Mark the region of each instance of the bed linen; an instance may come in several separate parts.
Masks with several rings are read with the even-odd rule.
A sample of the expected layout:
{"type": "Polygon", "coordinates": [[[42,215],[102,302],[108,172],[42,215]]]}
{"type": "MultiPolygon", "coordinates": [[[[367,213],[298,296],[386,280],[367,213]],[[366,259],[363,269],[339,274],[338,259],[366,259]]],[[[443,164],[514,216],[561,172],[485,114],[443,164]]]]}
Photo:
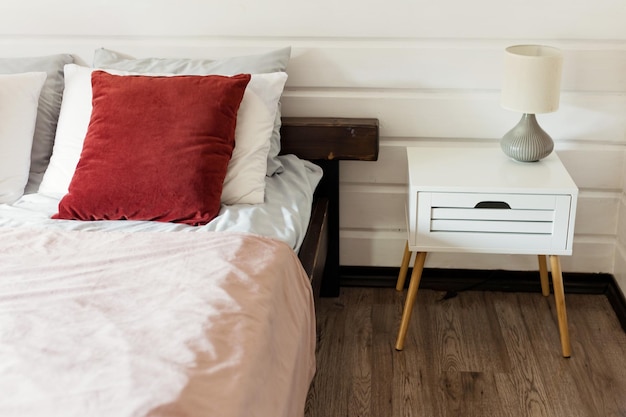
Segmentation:
{"type": "Polygon", "coordinates": [[[52,230],[8,227],[1,228],[0,253],[0,394],[0,416],[24,416],[117,416],[302,416],[306,394],[315,367],[315,329],[313,300],[310,285],[294,251],[284,242],[247,233],[231,232],[197,233],[190,239],[188,234],[151,232],[133,233],[114,231],[100,233],[78,230],[52,230]]]}
{"type": "Polygon", "coordinates": [[[266,178],[266,198],[263,204],[222,205],[219,216],[204,226],[142,221],[80,221],[51,219],[60,199],[37,193],[25,195],[14,204],[0,204],[0,416],[227,416],[302,416],[307,391],[315,369],[315,320],[311,285],[296,255],[305,233],[311,213],[313,193],[322,175],[320,167],[291,155],[280,156],[285,171],[266,178]]]}
{"type": "Polygon", "coordinates": [[[15,227],[48,228],[68,230],[111,231],[176,231],[195,232],[218,231],[241,231],[271,237],[284,241],[297,252],[301,244],[309,222],[314,190],[322,176],[321,168],[314,164],[291,155],[278,156],[285,171],[266,178],[266,195],[265,202],[261,204],[246,204],[222,205],[218,216],[206,225],[200,226],[190,226],[178,223],[138,221],[80,221],[54,220],[49,218],[57,211],[59,199],[55,197],[36,193],[26,195],[11,205],[0,205],[0,228],[8,226],[15,227]]]}

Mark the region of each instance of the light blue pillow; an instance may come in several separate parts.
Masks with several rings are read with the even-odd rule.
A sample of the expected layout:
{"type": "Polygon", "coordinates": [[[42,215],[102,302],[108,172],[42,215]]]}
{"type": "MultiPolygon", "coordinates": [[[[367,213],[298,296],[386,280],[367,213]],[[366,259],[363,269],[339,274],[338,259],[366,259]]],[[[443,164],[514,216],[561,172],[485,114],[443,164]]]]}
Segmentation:
{"type": "MultiPolygon", "coordinates": [[[[93,64],[94,68],[113,69],[143,73],[160,73],[202,75],[216,74],[221,75],[235,75],[241,73],[262,73],[285,72],[291,55],[291,46],[260,54],[244,56],[230,57],[218,59],[156,58],[146,58],[138,59],[106,49],[100,48],[95,51],[93,64]]],[[[277,157],[280,151],[280,134],[281,120],[280,103],[279,103],[273,130],[270,141],[270,149],[268,154],[266,175],[270,176],[283,171],[283,165],[277,157]]]]}
{"type": "Polygon", "coordinates": [[[30,72],[45,72],[47,77],[40,94],[39,98],[33,143],[31,150],[31,162],[28,182],[25,192],[29,193],[36,192],[48,165],[52,152],[64,86],[64,65],[75,62],[70,54],[58,54],[49,56],[16,58],[0,58],[0,74],[12,74],[30,72]]]}

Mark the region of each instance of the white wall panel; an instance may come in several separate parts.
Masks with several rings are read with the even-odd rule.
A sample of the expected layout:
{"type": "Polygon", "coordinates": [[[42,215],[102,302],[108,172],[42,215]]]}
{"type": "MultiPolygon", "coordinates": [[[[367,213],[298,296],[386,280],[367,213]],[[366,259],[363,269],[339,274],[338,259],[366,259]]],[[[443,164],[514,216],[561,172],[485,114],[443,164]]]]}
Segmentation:
{"type": "Polygon", "coordinates": [[[626,7],[622,0],[575,0],[507,2],[495,0],[476,0],[471,2],[454,0],[440,0],[436,2],[421,0],[391,0],[383,2],[375,0],[346,1],[320,0],[314,2],[301,0],[261,0],[257,1],[179,0],[175,2],[160,0],[96,0],[88,1],[66,0],[4,0],[0,9],[0,34],[45,34],[64,35],[70,33],[79,35],[128,36],[162,35],[166,36],[201,35],[240,36],[244,34],[252,36],[402,37],[457,38],[533,38],[580,39],[582,34],[585,39],[626,39],[626,7]]]}
{"type": "Polygon", "coordinates": [[[367,184],[368,185],[345,185],[340,188],[340,223],[342,229],[406,230],[405,210],[406,196],[406,186],[383,186],[367,184]]]}
{"type": "MultiPolygon", "coordinates": [[[[615,260],[613,273],[623,293],[626,294],[626,193],[623,193],[620,201],[616,243],[615,260]]],[[[626,168],[622,176],[622,177],[626,179],[626,168]]]]}
{"type": "MultiPolygon", "coordinates": [[[[620,248],[626,253],[626,236],[626,194],[623,194],[621,200],[620,200],[618,221],[617,232],[617,243],[620,248]]],[[[626,273],[626,269],[624,272],[626,273]]]]}
{"type": "MultiPolygon", "coordinates": [[[[516,40],[474,40],[470,39],[442,40],[412,39],[384,40],[371,39],[358,41],[309,42],[296,41],[290,66],[293,73],[288,84],[293,87],[321,87],[452,90],[456,89],[493,90],[500,88],[503,68],[504,48],[517,42],[516,40]]],[[[626,70],[626,43],[615,43],[608,50],[605,43],[596,43],[567,41],[539,40],[562,49],[564,58],[562,90],[587,92],[610,91],[626,92],[626,80],[623,75],[626,70]]]]}
{"type": "MultiPolygon", "coordinates": [[[[300,116],[311,114],[322,115],[378,117],[381,121],[381,135],[389,137],[464,138],[500,138],[519,121],[520,114],[502,109],[499,104],[499,93],[478,91],[416,91],[412,90],[356,91],[334,90],[320,91],[286,89],[282,102],[285,115],[300,116]]],[[[609,94],[562,94],[560,110],[556,112],[537,116],[539,123],[556,141],[573,140],[603,143],[612,142],[626,144],[626,95],[609,94]]]]}
{"type": "Polygon", "coordinates": [[[613,274],[623,294],[626,294],[626,253],[624,250],[623,246],[619,246],[616,251],[615,266],[613,274]]]}
{"type": "Polygon", "coordinates": [[[576,215],[575,232],[575,236],[582,235],[592,235],[609,236],[614,237],[618,222],[619,214],[620,199],[618,193],[592,192],[583,190],[579,195],[576,215]]]}
{"type": "Polygon", "coordinates": [[[408,180],[407,171],[406,145],[402,146],[385,146],[385,139],[381,139],[378,160],[374,162],[348,161],[340,161],[341,179],[342,183],[375,184],[390,184],[406,186],[408,180]]]}
{"type": "Polygon", "coordinates": [[[577,147],[570,143],[567,149],[561,149],[557,151],[563,163],[579,188],[584,188],[621,191],[624,184],[621,173],[624,168],[624,159],[623,148],[614,146],[600,147],[581,146],[577,147]]]}

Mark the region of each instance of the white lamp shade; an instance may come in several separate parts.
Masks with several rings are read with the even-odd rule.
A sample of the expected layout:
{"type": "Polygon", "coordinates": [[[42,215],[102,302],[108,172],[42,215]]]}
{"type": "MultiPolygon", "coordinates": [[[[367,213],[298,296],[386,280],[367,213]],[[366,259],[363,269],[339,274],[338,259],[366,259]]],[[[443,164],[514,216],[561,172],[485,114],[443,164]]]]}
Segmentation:
{"type": "Polygon", "coordinates": [[[501,105],[507,109],[530,114],[547,113],[556,111],[559,106],[562,65],[563,58],[559,49],[540,45],[517,45],[506,48],[504,73],[504,77],[501,94],[501,105]]]}

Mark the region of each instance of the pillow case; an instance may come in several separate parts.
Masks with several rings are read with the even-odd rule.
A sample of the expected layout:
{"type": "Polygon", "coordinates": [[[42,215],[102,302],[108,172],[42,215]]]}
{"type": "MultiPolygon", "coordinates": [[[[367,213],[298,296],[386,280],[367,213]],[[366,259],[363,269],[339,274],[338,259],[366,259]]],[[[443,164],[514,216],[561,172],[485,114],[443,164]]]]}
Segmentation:
{"type": "Polygon", "coordinates": [[[245,74],[230,77],[220,76],[179,76],[173,77],[112,75],[103,71],[94,71],[91,76],[93,87],[93,108],[82,152],[67,194],[59,202],[59,212],[52,218],[84,220],[146,220],[183,223],[193,225],[206,224],[219,213],[222,186],[234,143],[237,112],[250,76],[245,74]]]}
{"type": "MultiPolygon", "coordinates": [[[[258,74],[262,73],[285,72],[291,55],[291,47],[287,47],[260,54],[224,58],[219,60],[205,59],[151,58],[137,59],[102,48],[95,51],[93,66],[97,68],[114,69],[144,73],[144,72],[204,75],[210,74],[233,75],[240,73],[258,74]]],[[[283,166],[277,157],[280,151],[280,135],[281,119],[280,104],[278,104],[271,139],[267,165],[267,175],[270,176],[283,171],[283,166]]]]}
{"type": "Polygon", "coordinates": [[[20,74],[0,75],[0,203],[12,203],[22,196],[29,177],[30,159],[40,93],[47,76],[45,72],[31,72],[20,74]]]}
{"type": "MultiPolygon", "coordinates": [[[[234,150],[229,165],[222,193],[221,201],[225,204],[243,203],[248,204],[255,204],[264,202],[267,156],[270,148],[269,137],[273,130],[277,105],[288,75],[283,72],[267,74],[253,74],[244,94],[238,114],[234,150]]],[[[59,198],[66,194],[80,156],[91,115],[92,101],[91,72],[95,69],[69,64],[65,67],[65,90],[58,125],[53,154],[39,189],[40,193],[59,198]]],[[[132,72],[108,70],[106,71],[120,75],[140,75],[132,72]]]]}
{"type": "Polygon", "coordinates": [[[29,178],[26,189],[26,193],[36,192],[48,165],[52,150],[64,87],[64,65],[74,62],[73,56],[66,54],[57,54],[48,56],[16,58],[0,58],[0,74],[7,74],[31,72],[45,72],[47,77],[40,94],[35,130],[31,152],[31,158],[29,178]]]}
{"type": "Polygon", "coordinates": [[[274,124],[278,107],[278,103],[288,76],[284,71],[265,74],[252,74],[251,79],[246,89],[239,109],[235,134],[235,147],[228,167],[221,198],[223,204],[256,204],[263,203],[265,199],[265,179],[267,171],[268,157],[271,146],[270,138],[274,129],[274,124]]]}

